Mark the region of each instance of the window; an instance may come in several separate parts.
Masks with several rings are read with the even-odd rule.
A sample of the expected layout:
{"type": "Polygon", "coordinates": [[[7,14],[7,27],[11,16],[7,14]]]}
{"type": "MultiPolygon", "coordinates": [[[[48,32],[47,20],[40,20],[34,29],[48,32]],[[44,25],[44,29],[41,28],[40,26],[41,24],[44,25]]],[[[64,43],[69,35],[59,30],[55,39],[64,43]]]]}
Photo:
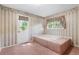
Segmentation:
{"type": "Polygon", "coordinates": [[[20,20],[19,22],[19,26],[20,30],[24,31],[24,30],[28,28],[28,21],[20,20]]]}
{"type": "Polygon", "coordinates": [[[17,26],[18,24],[18,31],[21,31],[19,32],[24,31],[28,28],[28,17],[23,16],[19,16],[18,22],[17,26]]]}
{"type": "Polygon", "coordinates": [[[58,29],[65,28],[66,27],[65,18],[64,16],[60,16],[60,17],[51,18],[47,20],[47,28],[50,29],[58,29]]]}

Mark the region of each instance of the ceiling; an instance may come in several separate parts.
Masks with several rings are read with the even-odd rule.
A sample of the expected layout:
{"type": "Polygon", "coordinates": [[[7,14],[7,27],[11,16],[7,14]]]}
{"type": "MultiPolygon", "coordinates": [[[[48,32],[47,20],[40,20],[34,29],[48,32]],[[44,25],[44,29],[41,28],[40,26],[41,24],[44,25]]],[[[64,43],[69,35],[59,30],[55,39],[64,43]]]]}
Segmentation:
{"type": "Polygon", "coordinates": [[[57,13],[68,10],[69,9],[73,8],[78,5],[74,4],[2,4],[5,6],[19,10],[20,10],[30,13],[40,16],[44,17],[55,14],[56,13],[57,13]]]}

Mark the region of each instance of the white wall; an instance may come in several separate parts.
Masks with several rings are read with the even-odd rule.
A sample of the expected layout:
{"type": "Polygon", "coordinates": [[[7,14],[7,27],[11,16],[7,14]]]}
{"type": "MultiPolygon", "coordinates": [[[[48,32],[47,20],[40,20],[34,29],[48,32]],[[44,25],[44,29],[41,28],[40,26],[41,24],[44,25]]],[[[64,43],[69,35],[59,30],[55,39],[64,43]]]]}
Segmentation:
{"type": "Polygon", "coordinates": [[[33,18],[32,21],[32,37],[34,35],[38,35],[43,33],[44,30],[43,25],[43,21],[44,19],[37,17],[38,18],[33,18]]]}

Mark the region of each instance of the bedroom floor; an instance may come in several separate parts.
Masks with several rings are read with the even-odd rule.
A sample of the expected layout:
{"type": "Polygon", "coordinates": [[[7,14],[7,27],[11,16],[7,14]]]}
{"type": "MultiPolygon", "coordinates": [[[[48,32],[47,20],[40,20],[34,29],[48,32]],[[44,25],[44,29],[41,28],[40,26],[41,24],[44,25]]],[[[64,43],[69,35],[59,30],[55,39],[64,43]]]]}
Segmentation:
{"type": "MultiPolygon", "coordinates": [[[[49,49],[42,46],[36,43],[26,43],[24,44],[18,45],[11,47],[5,48],[4,47],[0,53],[0,55],[58,55],[58,54],[50,50],[49,49]]],[[[68,55],[66,54],[73,55],[79,55],[79,48],[71,47],[70,50],[69,48],[65,54],[68,55]]]]}

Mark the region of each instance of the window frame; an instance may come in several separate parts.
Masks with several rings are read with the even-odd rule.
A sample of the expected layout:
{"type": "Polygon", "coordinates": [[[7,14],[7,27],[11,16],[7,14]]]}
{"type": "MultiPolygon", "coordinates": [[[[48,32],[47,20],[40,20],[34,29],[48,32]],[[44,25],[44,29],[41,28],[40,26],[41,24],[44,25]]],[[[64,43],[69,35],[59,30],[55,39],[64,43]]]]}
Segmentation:
{"type": "Polygon", "coordinates": [[[19,30],[18,25],[18,21],[19,19],[20,21],[19,16],[27,17],[28,18],[27,22],[28,20],[28,28],[29,30],[31,23],[30,25],[31,19],[30,21],[30,16],[29,16],[22,14],[17,14],[16,26],[16,30],[17,28],[16,32],[23,32],[19,30]]]}
{"type": "Polygon", "coordinates": [[[49,29],[65,29],[66,28],[66,24],[65,15],[62,16],[61,16],[50,18],[46,19],[46,28],[49,29]],[[54,20],[54,22],[56,18],[58,18],[60,19],[55,21],[60,21],[62,26],[61,28],[49,28],[48,26],[48,22],[54,20]]]}

